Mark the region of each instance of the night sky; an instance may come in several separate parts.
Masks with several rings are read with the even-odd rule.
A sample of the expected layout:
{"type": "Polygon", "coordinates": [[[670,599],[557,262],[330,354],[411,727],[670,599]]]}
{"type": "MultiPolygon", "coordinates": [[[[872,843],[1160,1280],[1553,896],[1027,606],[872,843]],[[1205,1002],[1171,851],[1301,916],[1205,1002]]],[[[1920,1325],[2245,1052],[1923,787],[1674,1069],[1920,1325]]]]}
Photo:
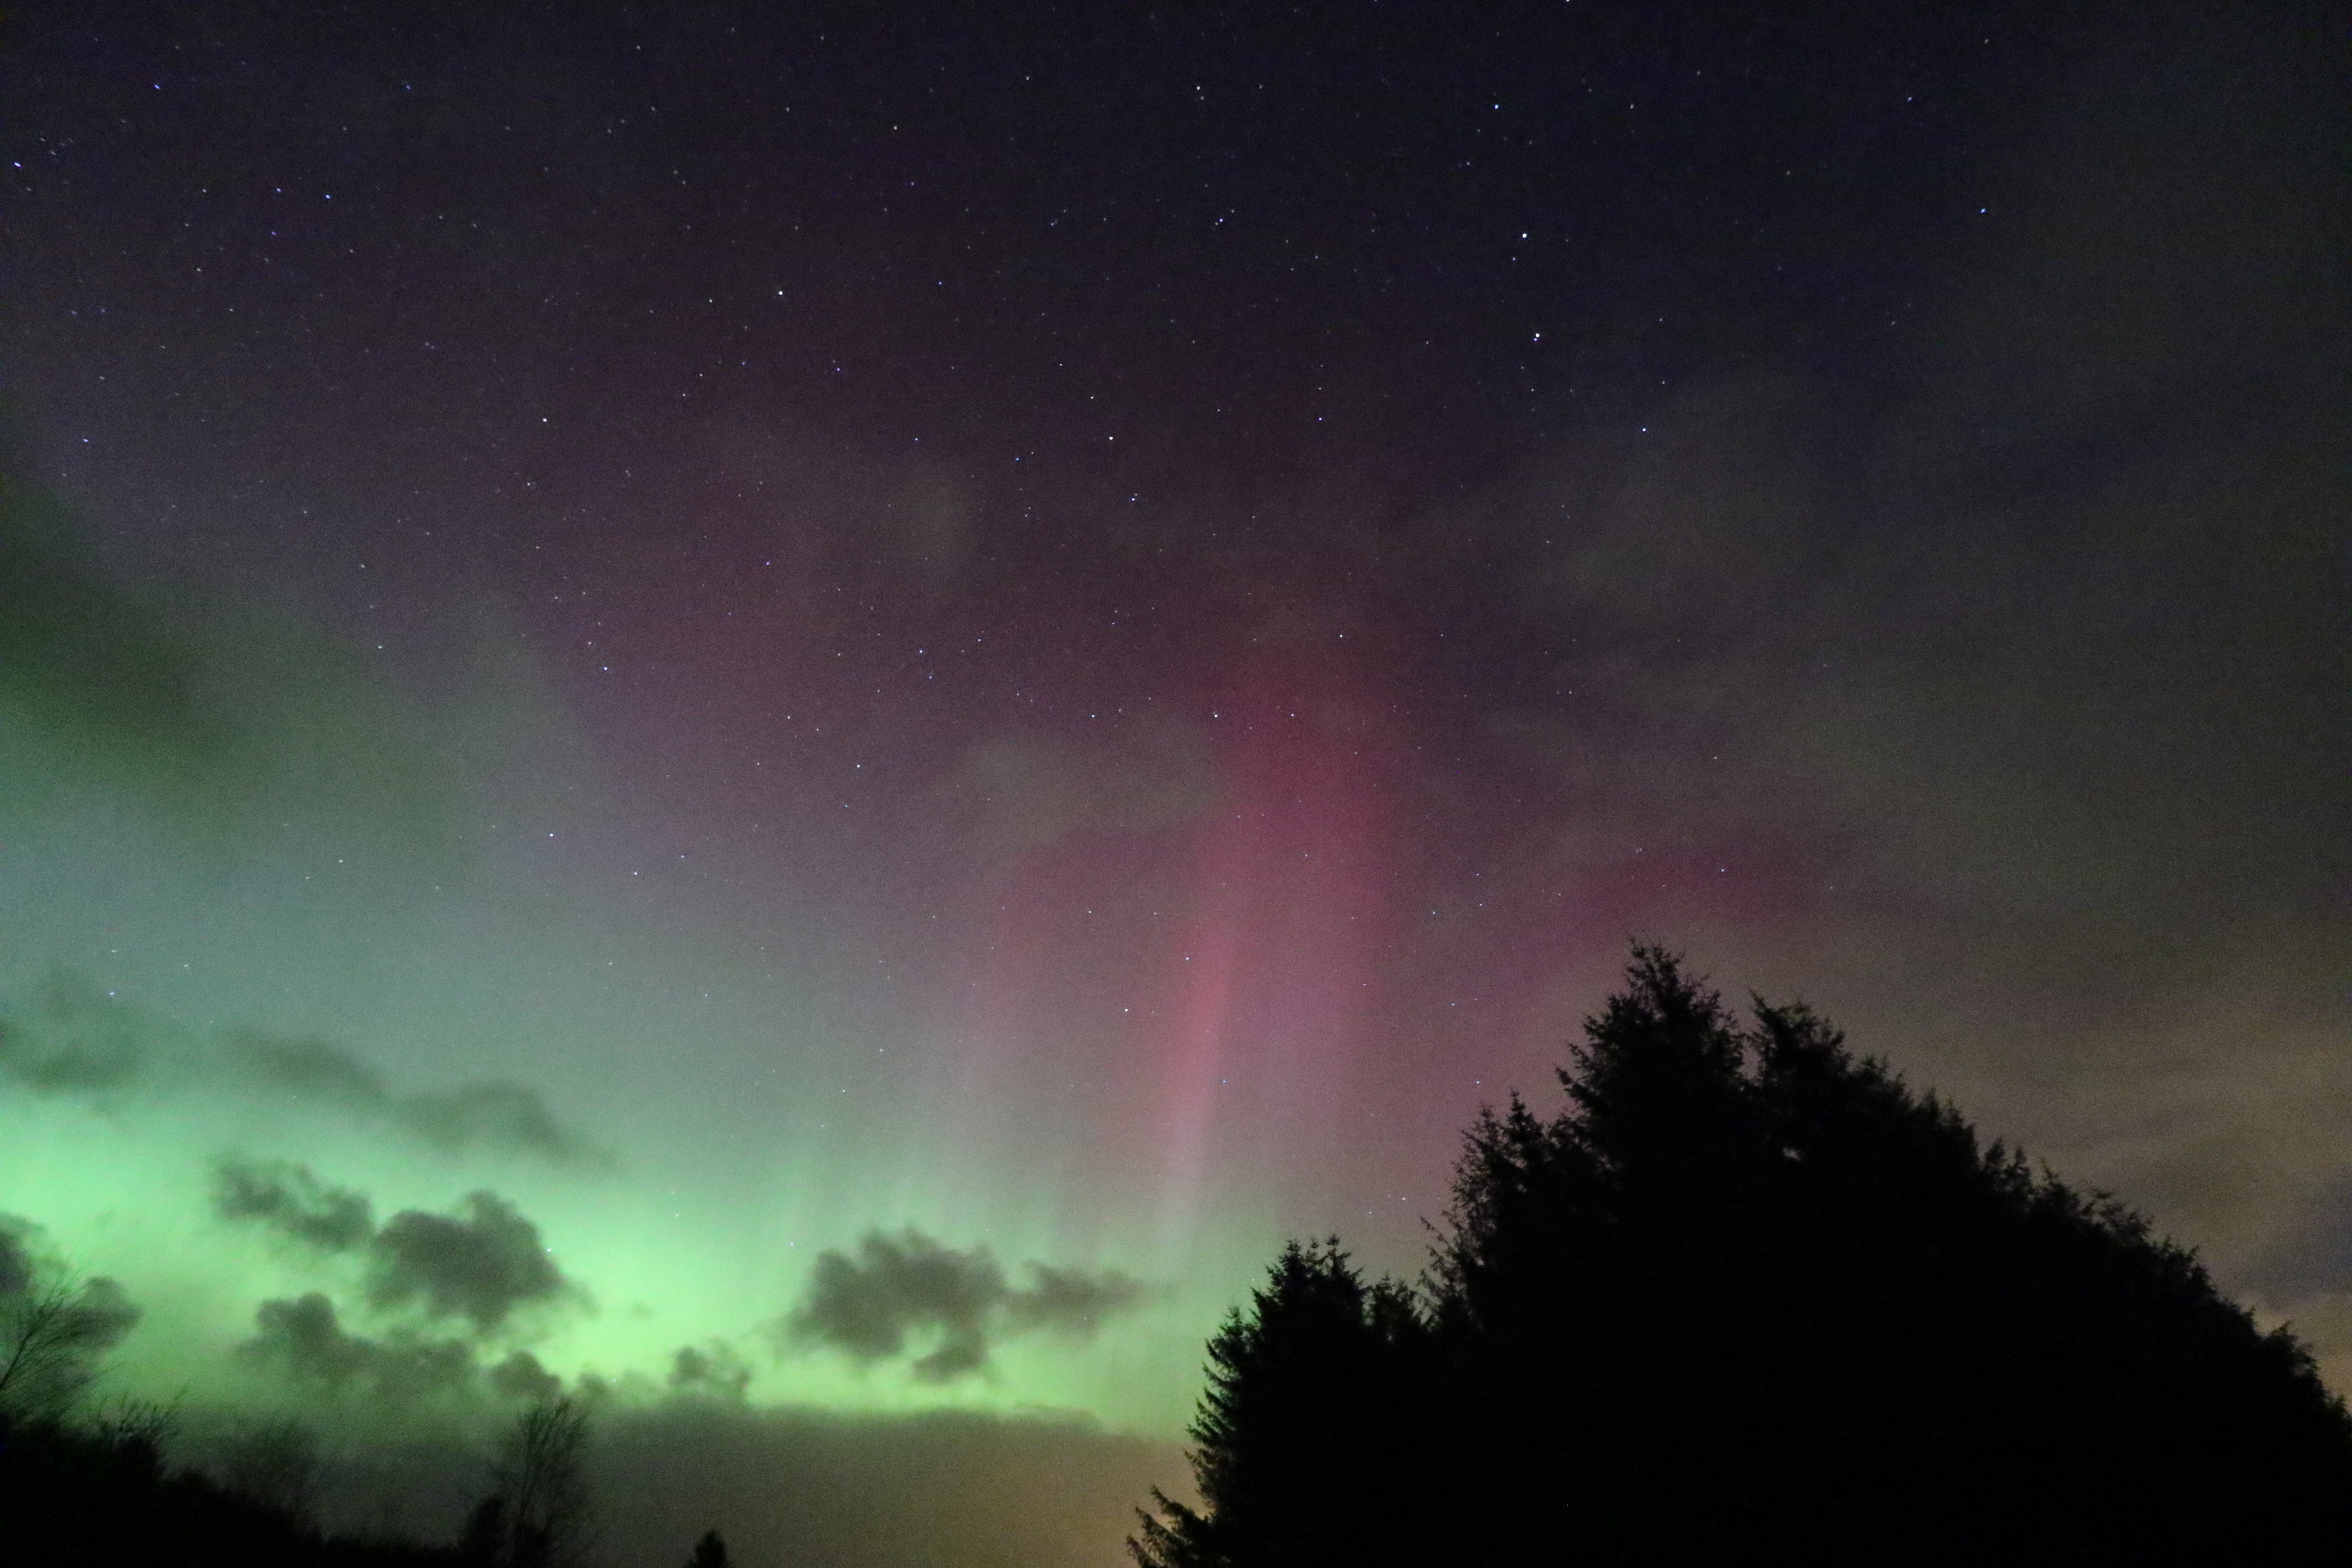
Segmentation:
{"type": "Polygon", "coordinates": [[[482,1428],[552,1377],[599,1400],[612,1561],[667,1561],[715,1521],[746,1563],[1110,1563],[1148,1485],[1177,1486],[1204,1339],[1289,1237],[1339,1232],[1370,1268],[1417,1271],[1464,1123],[1515,1087],[1552,1107],[1552,1068],[1639,939],[1675,947],[1732,995],[1803,996],[1990,1131],[2147,1211],[2269,1323],[2289,1318],[2352,1388],[2352,637],[2347,637],[2352,228],[2340,17],[2284,5],[1567,4],[1139,7],[22,5],[0,29],[0,374],[9,496],[0,588],[0,1205],[33,1250],[121,1282],[143,1312],[106,1386],[184,1402],[192,1447],[255,1412],[297,1411],[326,1432],[343,1517],[450,1529],[482,1428]]]}

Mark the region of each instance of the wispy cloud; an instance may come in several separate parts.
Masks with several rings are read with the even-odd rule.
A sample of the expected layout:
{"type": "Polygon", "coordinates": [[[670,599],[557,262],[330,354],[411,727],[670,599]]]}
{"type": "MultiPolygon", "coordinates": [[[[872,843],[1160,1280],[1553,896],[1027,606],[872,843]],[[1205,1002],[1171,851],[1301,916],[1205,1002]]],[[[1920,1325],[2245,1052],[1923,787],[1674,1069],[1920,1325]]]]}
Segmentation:
{"type": "Polygon", "coordinates": [[[222,1052],[233,1082],[248,1093],[325,1105],[362,1120],[386,1123],[419,1142],[451,1152],[478,1147],[534,1155],[559,1163],[602,1164],[609,1158],[555,1119],[536,1092],[511,1080],[493,1079],[460,1085],[449,1089],[403,1094],[393,1091],[374,1070],[321,1039],[278,1037],[249,1030],[231,1035],[222,1052]]]}
{"type": "Polygon", "coordinates": [[[485,1149],[584,1168],[610,1167],[611,1156],[556,1117],[535,1090],[508,1079],[486,1079],[439,1089],[396,1091],[374,1068],[339,1047],[314,1037],[286,1037],[245,1027],[203,1034],[116,998],[67,971],[52,973],[23,1003],[0,1013],[0,1078],[39,1094],[111,1103],[135,1096],[221,1094],[241,1101],[324,1112],[360,1123],[383,1126],[411,1141],[450,1153],[485,1149]]]}
{"type": "Polygon", "coordinates": [[[362,1245],[374,1234],[372,1205],[364,1194],[322,1184],[306,1166],[286,1162],[253,1162],[230,1157],[215,1167],[214,1207],[223,1218],[259,1223],[292,1239],[327,1252],[349,1251],[362,1245]]]}

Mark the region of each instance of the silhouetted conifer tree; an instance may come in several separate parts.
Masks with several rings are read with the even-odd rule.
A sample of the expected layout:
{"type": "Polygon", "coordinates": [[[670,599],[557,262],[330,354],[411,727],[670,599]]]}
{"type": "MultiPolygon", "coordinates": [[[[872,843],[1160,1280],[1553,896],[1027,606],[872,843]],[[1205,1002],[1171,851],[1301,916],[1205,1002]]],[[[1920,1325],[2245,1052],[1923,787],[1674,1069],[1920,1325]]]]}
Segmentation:
{"type": "Polygon", "coordinates": [[[2188,1255],[2107,1197],[2079,1194],[1976,1132],[1936,1097],[1916,1095],[1803,1008],[1759,1005],[1744,1029],[1666,953],[1643,948],[1561,1077],[1570,1103],[1548,1121],[1517,1100],[1473,1126],[1420,1310],[1391,1287],[1358,1288],[1356,1300],[1391,1300],[1395,1334],[1372,1331],[1373,1312],[1307,1310],[1353,1280],[1335,1246],[1285,1254],[1266,1289],[1212,1343],[1212,1384],[1195,1431],[1203,1512],[1167,1505],[1132,1546],[1146,1568],[1358,1563],[1408,1548],[1426,1561],[1567,1563],[2341,1560],[2352,1546],[2352,1426],[2290,1333],[2261,1331],[2188,1255]],[[1370,1486],[1376,1536],[1318,1528],[1370,1486]],[[1339,1363],[1358,1375],[1319,1379],[1297,1370],[1339,1363]]]}
{"type": "Polygon", "coordinates": [[[714,1529],[706,1532],[698,1542],[685,1568],[730,1568],[730,1556],[724,1542],[719,1531],[714,1529]]]}
{"type": "Polygon", "coordinates": [[[1131,1551],[1147,1568],[1219,1568],[1225,1563],[1323,1562],[1371,1564],[1419,1561],[1396,1529],[1398,1489],[1419,1485],[1412,1436],[1427,1360],[1427,1330],[1408,1293],[1388,1281],[1367,1285],[1334,1239],[1314,1247],[1287,1247],[1246,1315],[1236,1312],[1210,1344],[1210,1386],[1194,1426],[1193,1468],[1206,1514],[1154,1492],[1163,1520],[1146,1514],[1131,1551]]]}

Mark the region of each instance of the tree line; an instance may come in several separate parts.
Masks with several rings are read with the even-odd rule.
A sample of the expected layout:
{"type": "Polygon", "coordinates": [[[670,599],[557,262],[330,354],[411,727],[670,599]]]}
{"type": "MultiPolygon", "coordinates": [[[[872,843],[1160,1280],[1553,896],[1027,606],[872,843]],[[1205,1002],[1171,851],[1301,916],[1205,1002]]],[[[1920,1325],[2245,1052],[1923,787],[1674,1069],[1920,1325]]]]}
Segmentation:
{"type": "MultiPolygon", "coordinates": [[[[519,1412],[499,1436],[488,1484],[454,1543],[340,1534],[321,1529],[309,1510],[319,1467],[314,1438],[294,1422],[260,1422],[210,1467],[173,1466],[167,1456],[176,1422],[169,1407],[135,1401],[88,1407],[100,1358],[134,1317],[110,1282],[35,1272],[20,1249],[0,1257],[0,1563],[103,1563],[122,1568],[580,1568],[594,1543],[583,1461],[591,1432],[588,1408],[572,1397],[552,1393],[519,1412]]],[[[688,1568],[728,1568],[729,1552],[714,1530],[694,1544],[688,1568]]]]}
{"type": "Polygon", "coordinates": [[[2114,1563],[2346,1560],[2352,1548],[2352,1424],[2291,1331],[2263,1330],[2182,1249],[2108,1195],[2077,1191],[1902,1081],[1803,1007],[1758,1005],[1743,1023],[1665,952],[1637,948],[1624,986],[1592,1019],[1561,1079],[1566,1106],[1542,1118],[1517,1098],[1472,1126],[1428,1269],[1416,1287],[1362,1278],[1337,1239],[1289,1247],[1209,1345],[1208,1387],[1192,1430],[1198,1510],[1158,1494],[1129,1548],[1141,1568],[1302,1568],[1311,1564],[1802,1563],[2114,1563]]]}

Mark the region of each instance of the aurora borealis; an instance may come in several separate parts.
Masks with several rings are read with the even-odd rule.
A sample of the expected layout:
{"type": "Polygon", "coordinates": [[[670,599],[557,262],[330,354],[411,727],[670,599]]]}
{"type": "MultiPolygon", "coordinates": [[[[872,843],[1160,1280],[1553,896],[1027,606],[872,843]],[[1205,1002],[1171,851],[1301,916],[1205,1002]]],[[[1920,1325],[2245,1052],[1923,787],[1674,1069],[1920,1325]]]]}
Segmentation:
{"type": "Polygon", "coordinates": [[[0,32],[0,387],[12,444],[0,602],[0,1209],[140,1307],[105,1387],[222,1413],[296,1410],[329,1431],[335,1507],[446,1531],[479,1425],[550,1376],[605,1390],[607,1547],[664,1562],[716,1521],[745,1562],[1109,1562],[1148,1485],[1176,1485],[1204,1339],[1289,1237],[1339,1233],[1371,1268],[1415,1271],[1465,1121],[1514,1087],[1548,1104],[1552,1064],[1637,937],[1678,947],[1728,991],[1802,995],[1989,1131],[2147,1210],[2352,1388],[2347,798],[2345,125],[2317,25],[2294,10],[1645,6],[1310,6],[1279,16],[729,6],[21,5],[0,32]]]}

